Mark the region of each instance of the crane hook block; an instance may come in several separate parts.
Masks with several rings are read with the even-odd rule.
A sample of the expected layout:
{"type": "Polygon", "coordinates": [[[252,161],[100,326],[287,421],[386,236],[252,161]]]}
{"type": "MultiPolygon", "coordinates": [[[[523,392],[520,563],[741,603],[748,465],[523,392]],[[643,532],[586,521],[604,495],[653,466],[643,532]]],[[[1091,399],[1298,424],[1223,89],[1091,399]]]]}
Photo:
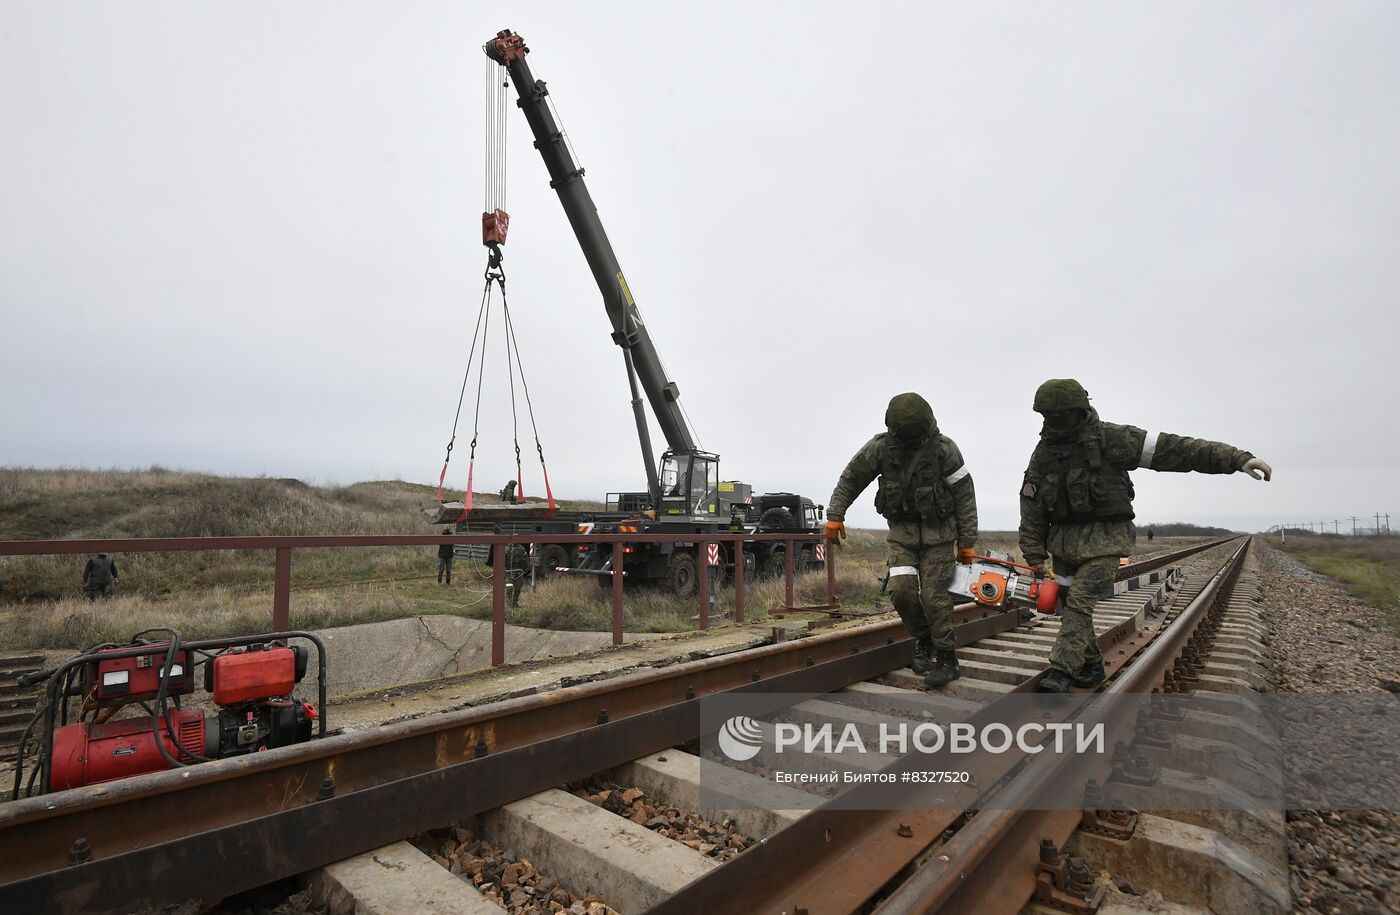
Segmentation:
{"type": "Polygon", "coordinates": [[[483,244],[488,246],[505,244],[509,221],[509,214],[502,210],[497,209],[482,214],[482,228],[483,244]]]}

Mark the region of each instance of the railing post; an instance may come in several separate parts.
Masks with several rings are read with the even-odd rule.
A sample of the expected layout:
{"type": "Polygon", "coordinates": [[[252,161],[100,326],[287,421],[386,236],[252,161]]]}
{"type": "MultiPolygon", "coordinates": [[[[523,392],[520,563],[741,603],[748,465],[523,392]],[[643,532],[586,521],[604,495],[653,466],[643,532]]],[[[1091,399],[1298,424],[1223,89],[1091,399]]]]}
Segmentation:
{"type": "Polygon", "coordinates": [[[836,578],[835,563],[836,543],[829,543],[824,548],[824,560],[826,569],[827,585],[827,604],[829,608],[837,607],[836,588],[836,578]]]}
{"type": "Polygon", "coordinates": [[[273,630],[279,632],[291,630],[289,600],[291,576],[291,547],[278,547],[275,552],[273,630]]]}
{"type": "Polygon", "coordinates": [[[699,605],[699,629],[706,630],[709,626],[709,571],[707,542],[701,541],[697,546],[697,566],[699,605]]]}
{"type": "Polygon", "coordinates": [[[785,557],[786,610],[792,610],[795,604],[794,599],[794,542],[791,538],[785,541],[785,557]]]}
{"type": "Polygon", "coordinates": [[[623,566],[625,549],[623,542],[615,542],[613,546],[612,579],[612,643],[620,646],[623,642],[623,605],[624,571],[623,566]]]}
{"type": "Polygon", "coordinates": [[[505,661],[505,544],[498,543],[493,545],[491,556],[492,560],[492,625],[491,662],[492,666],[501,666],[505,661]]]}
{"type": "Polygon", "coordinates": [[[734,552],[735,582],[735,621],[736,625],[744,623],[744,609],[745,581],[744,570],[745,564],[744,545],[742,540],[736,540],[734,552]]]}

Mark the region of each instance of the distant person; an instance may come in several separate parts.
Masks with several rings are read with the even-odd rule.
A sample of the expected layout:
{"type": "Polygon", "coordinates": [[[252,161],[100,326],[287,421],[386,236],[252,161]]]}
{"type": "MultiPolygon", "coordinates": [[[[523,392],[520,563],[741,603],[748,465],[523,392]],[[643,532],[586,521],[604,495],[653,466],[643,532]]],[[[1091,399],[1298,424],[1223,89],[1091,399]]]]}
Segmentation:
{"type": "Polygon", "coordinates": [[[516,543],[505,546],[506,568],[506,576],[509,586],[507,595],[509,607],[519,607],[520,593],[530,572],[532,558],[526,545],[516,543]]]}
{"type": "Polygon", "coordinates": [[[1149,528],[1147,532],[1147,538],[1150,544],[1154,539],[1154,532],[1149,528]]]}
{"type": "Polygon", "coordinates": [[[104,553],[100,553],[88,559],[83,572],[83,587],[88,600],[95,600],[99,595],[105,598],[112,597],[119,574],[114,558],[104,553]]]}
{"type": "Polygon", "coordinates": [[[501,489],[498,495],[501,502],[513,503],[517,502],[515,492],[517,485],[517,481],[512,479],[501,489]]]}
{"type": "MultiPolygon", "coordinates": [[[[448,542],[439,545],[437,553],[438,559],[438,566],[437,579],[438,583],[443,583],[445,574],[446,583],[451,585],[452,575],[452,567],[454,556],[454,546],[448,542]]],[[[450,528],[444,528],[441,534],[450,536],[452,532],[450,528]]]]}
{"type": "Polygon", "coordinates": [[[1074,379],[1050,379],[1037,389],[1032,409],[1044,417],[1040,439],[1031,456],[1020,493],[1020,548],[1026,563],[1043,575],[1046,558],[1052,556],[1057,582],[1068,591],[1058,635],[1049,657],[1050,667],[1041,682],[1040,691],[1064,693],[1072,687],[1094,687],[1106,678],[1093,624],[1093,609],[1100,596],[1111,587],[1121,558],[1129,555],[1135,536],[1131,470],[1143,468],[1159,471],[1227,474],[1244,471],[1256,479],[1271,480],[1271,467],[1250,453],[1221,442],[1192,438],[1101,421],[1084,388],[1074,379]]]}

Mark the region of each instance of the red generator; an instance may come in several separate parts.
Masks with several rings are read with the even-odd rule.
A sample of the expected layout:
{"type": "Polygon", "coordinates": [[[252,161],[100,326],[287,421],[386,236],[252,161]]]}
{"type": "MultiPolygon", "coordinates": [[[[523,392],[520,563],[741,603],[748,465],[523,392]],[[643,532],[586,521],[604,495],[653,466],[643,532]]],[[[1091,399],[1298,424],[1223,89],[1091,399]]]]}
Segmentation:
{"type": "MultiPolygon", "coordinates": [[[[140,632],[127,647],[104,646],[74,658],[55,669],[28,675],[29,682],[49,681],[38,765],[32,769],[25,793],[33,793],[35,776],[42,779],[37,793],[79,787],[182,766],[300,743],[325,734],[324,708],[326,691],[324,650],[320,640],[308,633],[276,633],[251,637],[185,642],[173,630],[163,642],[142,642],[140,632]],[[302,700],[292,694],[307,672],[309,652],[305,644],[288,645],[293,639],[309,641],[317,650],[317,704],[302,700]],[[194,694],[197,681],[215,707],[213,712],[181,707],[182,700],[194,694]]],[[[27,739],[20,747],[14,797],[21,796],[20,780],[29,750],[27,739]]]]}

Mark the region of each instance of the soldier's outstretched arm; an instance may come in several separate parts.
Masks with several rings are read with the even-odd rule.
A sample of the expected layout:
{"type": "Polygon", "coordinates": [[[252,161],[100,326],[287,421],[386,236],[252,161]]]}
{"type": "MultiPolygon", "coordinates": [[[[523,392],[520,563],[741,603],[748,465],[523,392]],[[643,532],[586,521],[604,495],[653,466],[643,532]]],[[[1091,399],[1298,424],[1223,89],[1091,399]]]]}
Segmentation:
{"type": "Polygon", "coordinates": [[[842,472],[828,503],[826,515],[830,520],[843,522],[845,513],[850,506],[878,475],[878,462],[875,457],[879,439],[872,439],[855,454],[842,472]]]}
{"type": "Polygon", "coordinates": [[[945,480],[950,489],[954,499],[954,513],[958,531],[956,545],[961,549],[971,549],[976,542],[978,534],[978,519],[974,483],[957,445],[948,438],[948,449],[943,467],[955,468],[946,475],[945,480]]]}
{"type": "Polygon", "coordinates": [[[1118,426],[1107,430],[1108,446],[1111,459],[1127,469],[1142,468],[1165,472],[1192,472],[1226,474],[1243,471],[1258,479],[1271,480],[1272,468],[1249,452],[1222,442],[1167,433],[1149,431],[1130,426],[1118,426]]]}

